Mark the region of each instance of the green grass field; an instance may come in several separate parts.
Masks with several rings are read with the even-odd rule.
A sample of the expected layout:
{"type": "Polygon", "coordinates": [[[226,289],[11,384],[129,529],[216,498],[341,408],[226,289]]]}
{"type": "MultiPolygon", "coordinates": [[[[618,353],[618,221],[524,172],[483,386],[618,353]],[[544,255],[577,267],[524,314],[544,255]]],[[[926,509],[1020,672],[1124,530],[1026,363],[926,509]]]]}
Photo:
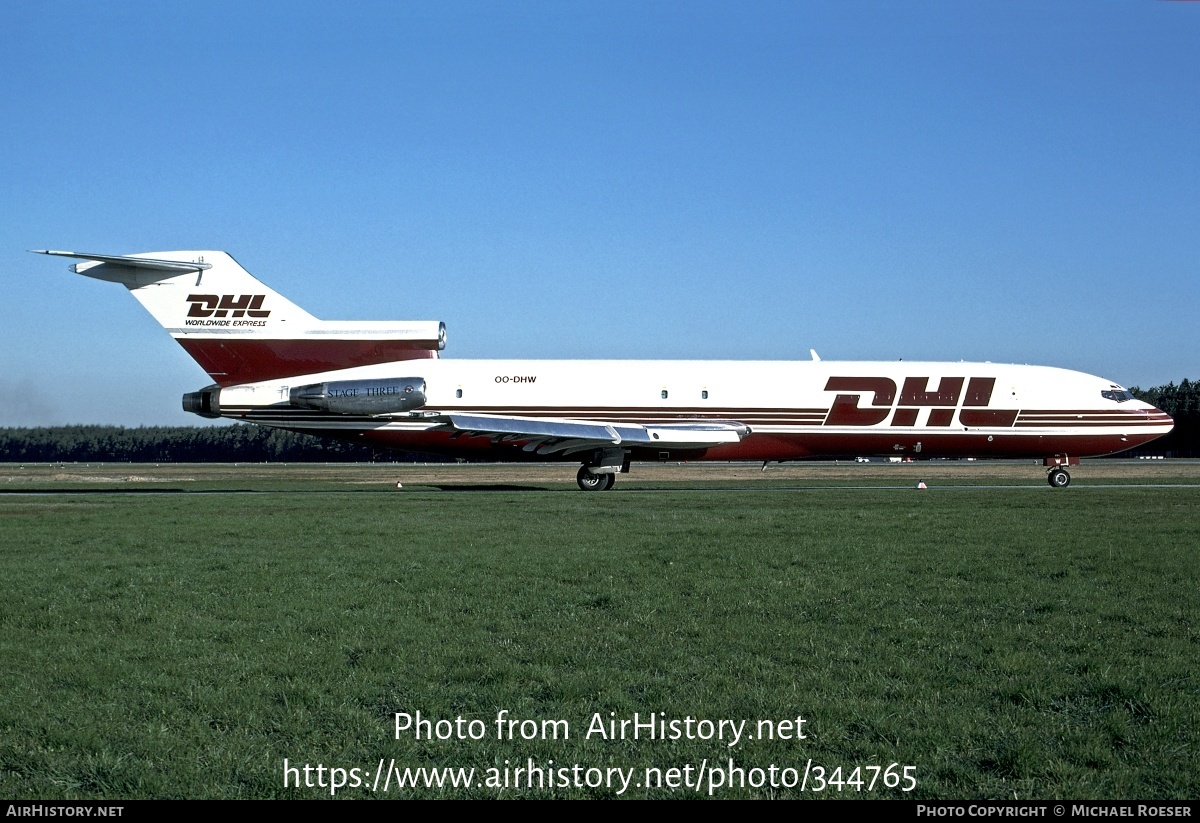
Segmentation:
{"type": "Polygon", "coordinates": [[[337,797],[612,797],[607,786],[483,786],[488,770],[527,765],[635,770],[625,796],[697,796],[695,789],[642,786],[647,768],[694,776],[711,766],[810,771],[807,786],[716,786],[717,797],[1178,798],[1200,797],[1200,635],[1197,631],[1200,474],[1137,466],[1087,482],[1085,466],[1067,491],[1050,490],[1035,466],[1010,475],[982,464],[956,477],[966,485],[996,482],[1010,487],[912,490],[910,471],[941,479],[931,467],[886,474],[788,476],[756,474],[626,482],[604,495],[574,492],[570,470],[548,469],[316,467],[233,470],[228,467],[6,467],[3,490],[254,489],[254,494],[19,494],[0,497],[0,796],[14,798],[329,797],[329,788],[284,786],[284,763],[376,771],[380,761],[403,768],[475,767],[479,785],[468,788],[342,787],[337,797]],[[610,740],[585,736],[591,717],[630,719],[634,714],[756,723],[805,717],[804,740],[610,740]],[[479,740],[419,740],[394,732],[395,712],[480,721],[487,733],[479,740]],[[495,717],[504,709],[513,720],[567,720],[568,739],[497,739],[495,717]],[[913,767],[914,791],[844,784],[894,764],[913,767]],[[1130,488],[1128,482],[1164,480],[1175,487],[1130,488]],[[815,792],[817,765],[835,782],[815,792]]]}

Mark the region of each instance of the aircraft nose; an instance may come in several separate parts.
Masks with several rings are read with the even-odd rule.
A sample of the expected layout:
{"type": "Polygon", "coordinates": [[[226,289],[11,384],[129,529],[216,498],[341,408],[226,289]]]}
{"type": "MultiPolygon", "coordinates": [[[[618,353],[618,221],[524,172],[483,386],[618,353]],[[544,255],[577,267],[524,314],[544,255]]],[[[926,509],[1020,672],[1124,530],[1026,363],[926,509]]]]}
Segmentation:
{"type": "Polygon", "coordinates": [[[1167,413],[1152,404],[1139,401],[1141,404],[1141,411],[1153,418],[1155,422],[1169,427],[1168,431],[1173,430],[1175,423],[1174,419],[1167,413]]]}

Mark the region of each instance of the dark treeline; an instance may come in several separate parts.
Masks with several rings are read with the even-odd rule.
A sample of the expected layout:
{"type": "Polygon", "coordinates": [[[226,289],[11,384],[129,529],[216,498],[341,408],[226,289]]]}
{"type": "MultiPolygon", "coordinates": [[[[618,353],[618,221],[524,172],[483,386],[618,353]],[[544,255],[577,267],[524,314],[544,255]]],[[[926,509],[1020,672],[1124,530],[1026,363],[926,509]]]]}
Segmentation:
{"type": "Polygon", "coordinates": [[[1139,449],[1131,450],[1130,454],[1153,454],[1171,457],[1200,457],[1200,381],[1191,381],[1185,378],[1178,385],[1174,383],[1145,390],[1135,386],[1130,388],[1130,392],[1139,399],[1151,403],[1171,416],[1175,422],[1175,428],[1170,434],[1139,449]]]}
{"type": "Polygon", "coordinates": [[[366,446],[252,425],[239,424],[228,426],[194,427],[163,427],[71,426],[35,428],[0,428],[0,462],[124,462],[147,463],[170,462],[405,462],[451,460],[447,458],[371,448],[366,446]]]}

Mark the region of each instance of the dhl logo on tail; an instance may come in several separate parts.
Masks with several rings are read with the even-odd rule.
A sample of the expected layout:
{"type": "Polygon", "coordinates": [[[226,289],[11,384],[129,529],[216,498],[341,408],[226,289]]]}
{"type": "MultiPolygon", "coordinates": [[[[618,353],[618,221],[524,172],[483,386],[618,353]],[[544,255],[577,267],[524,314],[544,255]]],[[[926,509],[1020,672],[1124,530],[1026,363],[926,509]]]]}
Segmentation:
{"type": "Polygon", "coordinates": [[[245,316],[256,318],[267,318],[271,311],[260,309],[266,297],[261,294],[235,296],[231,295],[210,295],[190,294],[186,299],[191,305],[187,316],[204,318],[213,317],[223,318],[227,316],[238,318],[245,316]]]}

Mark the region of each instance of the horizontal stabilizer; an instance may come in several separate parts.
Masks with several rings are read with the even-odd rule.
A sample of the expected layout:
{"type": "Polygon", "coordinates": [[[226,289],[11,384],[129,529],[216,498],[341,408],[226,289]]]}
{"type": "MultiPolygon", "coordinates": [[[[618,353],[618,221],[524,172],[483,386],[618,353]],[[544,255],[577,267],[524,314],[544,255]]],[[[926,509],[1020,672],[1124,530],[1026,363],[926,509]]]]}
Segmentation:
{"type": "Polygon", "coordinates": [[[72,258],[91,261],[91,264],[76,264],[71,267],[74,272],[80,274],[87,274],[88,270],[99,264],[163,272],[174,274],[205,271],[213,267],[210,263],[164,260],[135,256],[105,255],[52,250],[29,250],[35,253],[72,258]]]}

